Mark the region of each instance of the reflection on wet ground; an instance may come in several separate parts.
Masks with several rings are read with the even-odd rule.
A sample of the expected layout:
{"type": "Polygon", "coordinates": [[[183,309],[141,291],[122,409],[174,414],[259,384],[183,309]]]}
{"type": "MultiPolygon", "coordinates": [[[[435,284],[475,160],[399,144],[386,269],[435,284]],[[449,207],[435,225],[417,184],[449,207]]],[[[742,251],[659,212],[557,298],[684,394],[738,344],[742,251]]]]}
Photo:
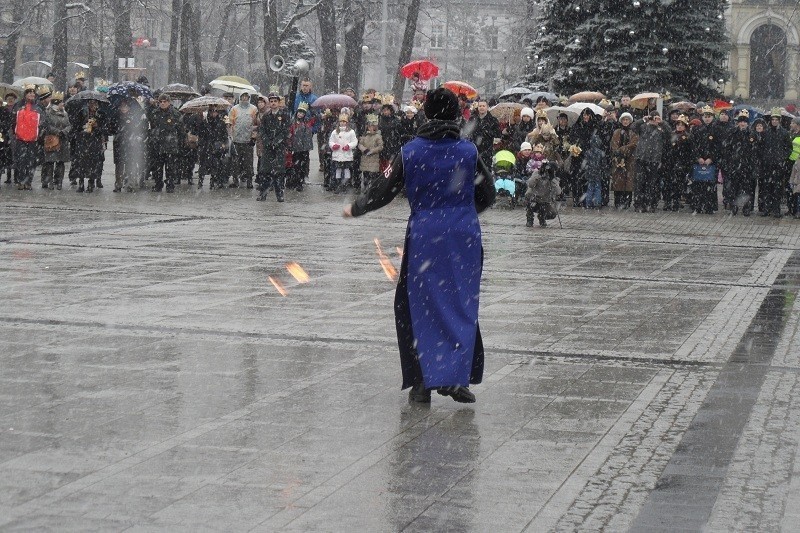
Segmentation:
{"type": "Polygon", "coordinates": [[[480,321],[488,352],[485,382],[474,388],[479,403],[467,407],[435,395],[432,406],[409,405],[400,390],[392,305],[394,285],[384,274],[375,252],[375,237],[388,252],[402,245],[407,209],[399,203],[371,216],[344,223],[339,214],[342,203],[313,186],[282,203],[256,203],[248,191],[180,191],[174,195],[105,193],[90,196],[3,191],[0,232],[0,365],[0,529],[91,530],[423,531],[620,530],[634,529],[789,530],[799,520],[796,451],[800,443],[800,330],[798,224],[782,221],[566,210],[563,229],[525,229],[523,211],[491,210],[482,216],[486,253],[480,321]],[[300,263],[311,279],[301,284],[285,268],[288,261],[300,263]],[[288,294],[281,296],[267,278],[279,277],[288,294]]]}

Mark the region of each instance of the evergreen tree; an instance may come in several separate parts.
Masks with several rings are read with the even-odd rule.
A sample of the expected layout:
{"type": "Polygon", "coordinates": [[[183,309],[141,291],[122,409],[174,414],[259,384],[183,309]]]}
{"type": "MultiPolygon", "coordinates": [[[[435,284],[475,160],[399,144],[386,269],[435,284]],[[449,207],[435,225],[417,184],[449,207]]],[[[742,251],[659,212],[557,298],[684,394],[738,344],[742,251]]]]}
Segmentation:
{"type": "Polygon", "coordinates": [[[660,92],[668,91],[695,99],[717,95],[718,81],[728,75],[722,66],[730,44],[726,38],[723,14],[726,0],[544,0],[537,23],[533,25],[527,51],[528,63],[526,82],[530,85],[568,94],[582,90],[598,90],[613,95],[625,92],[651,91],[660,92]]]}

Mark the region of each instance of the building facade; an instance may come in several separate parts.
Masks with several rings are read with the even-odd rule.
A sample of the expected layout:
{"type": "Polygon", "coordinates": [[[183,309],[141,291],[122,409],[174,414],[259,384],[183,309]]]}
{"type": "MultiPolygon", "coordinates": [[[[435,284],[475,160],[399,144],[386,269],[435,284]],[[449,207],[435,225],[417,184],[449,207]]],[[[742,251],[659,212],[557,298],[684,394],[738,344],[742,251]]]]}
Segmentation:
{"type": "MultiPolygon", "coordinates": [[[[430,59],[440,67],[440,77],[430,82],[431,86],[450,80],[466,81],[482,94],[489,95],[501,92],[516,80],[524,63],[523,29],[526,7],[524,3],[499,0],[484,2],[467,1],[423,0],[419,16],[411,60],[430,59]]],[[[386,5],[387,19],[377,16],[368,22],[365,34],[365,44],[372,53],[365,54],[362,87],[372,87],[380,91],[390,89],[397,69],[398,53],[403,39],[406,11],[402,6],[386,5]],[[381,27],[384,19],[386,28],[381,27]]]]}
{"type": "Polygon", "coordinates": [[[726,23],[731,42],[728,67],[732,78],[725,83],[725,94],[740,99],[748,98],[762,100],[796,100],[800,91],[799,75],[800,69],[800,2],[793,0],[756,1],[752,0],[730,0],[726,15],[726,23]]]}

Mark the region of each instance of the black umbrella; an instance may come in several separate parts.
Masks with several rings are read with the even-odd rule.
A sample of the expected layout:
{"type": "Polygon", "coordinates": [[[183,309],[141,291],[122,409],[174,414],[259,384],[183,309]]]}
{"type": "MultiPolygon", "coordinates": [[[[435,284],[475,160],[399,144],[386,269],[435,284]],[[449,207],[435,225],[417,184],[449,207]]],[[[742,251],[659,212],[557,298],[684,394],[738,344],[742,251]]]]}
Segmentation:
{"type": "Polygon", "coordinates": [[[171,83],[159,89],[160,93],[169,95],[173,99],[187,100],[191,98],[200,96],[199,92],[192,87],[191,86],[179,83],[171,83]]]}
{"type": "Polygon", "coordinates": [[[74,112],[81,107],[85,105],[88,101],[93,100],[105,105],[110,104],[109,100],[104,94],[97,91],[81,91],[67,100],[65,104],[65,108],[68,113],[74,112]]]}

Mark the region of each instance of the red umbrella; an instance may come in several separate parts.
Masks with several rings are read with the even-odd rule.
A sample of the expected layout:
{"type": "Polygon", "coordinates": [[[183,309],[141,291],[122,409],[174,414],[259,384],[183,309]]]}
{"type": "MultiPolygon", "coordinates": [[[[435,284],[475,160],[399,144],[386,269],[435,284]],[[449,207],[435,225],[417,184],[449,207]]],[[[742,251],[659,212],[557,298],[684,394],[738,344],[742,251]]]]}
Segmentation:
{"type": "Polygon", "coordinates": [[[406,64],[401,68],[400,72],[402,76],[410,80],[415,73],[419,74],[420,80],[426,81],[439,75],[439,66],[428,60],[417,60],[406,64]]]}
{"type": "Polygon", "coordinates": [[[457,95],[464,95],[469,100],[477,98],[478,94],[477,90],[473,87],[465,82],[459,81],[447,81],[442,86],[452,91],[457,95]]]}
{"type": "Polygon", "coordinates": [[[329,94],[320,97],[311,104],[311,107],[318,108],[328,108],[334,110],[339,110],[343,107],[353,108],[358,104],[354,99],[347,95],[341,94],[329,94]]]}

